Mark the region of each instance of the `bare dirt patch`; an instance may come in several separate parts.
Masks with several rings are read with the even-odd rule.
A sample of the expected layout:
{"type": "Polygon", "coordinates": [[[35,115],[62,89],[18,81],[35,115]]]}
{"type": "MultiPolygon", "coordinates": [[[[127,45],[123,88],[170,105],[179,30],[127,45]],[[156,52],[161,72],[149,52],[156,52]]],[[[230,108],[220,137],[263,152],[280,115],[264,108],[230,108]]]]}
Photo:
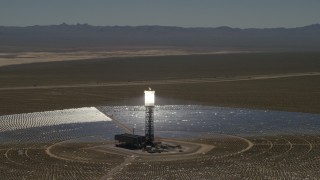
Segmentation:
{"type": "Polygon", "coordinates": [[[70,61],[76,60],[95,59],[105,58],[124,57],[143,57],[162,56],[181,55],[204,54],[227,54],[232,53],[247,52],[245,51],[208,51],[203,52],[186,50],[180,49],[156,49],[152,50],[124,50],[102,51],[86,51],[64,52],[34,52],[4,53],[0,53],[0,67],[3,66],[13,65],[34,63],[43,62],[70,61]]]}

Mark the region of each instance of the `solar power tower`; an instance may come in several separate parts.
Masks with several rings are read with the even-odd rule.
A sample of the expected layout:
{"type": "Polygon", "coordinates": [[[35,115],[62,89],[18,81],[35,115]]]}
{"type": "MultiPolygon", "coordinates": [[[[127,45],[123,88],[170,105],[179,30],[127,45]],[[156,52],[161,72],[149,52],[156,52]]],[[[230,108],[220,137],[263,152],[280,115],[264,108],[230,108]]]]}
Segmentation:
{"type": "Polygon", "coordinates": [[[145,131],[146,145],[153,145],[154,137],[154,113],[155,95],[155,91],[151,90],[151,88],[149,88],[149,90],[144,91],[145,95],[145,105],[146,109],[145,118],[145,131]]]}

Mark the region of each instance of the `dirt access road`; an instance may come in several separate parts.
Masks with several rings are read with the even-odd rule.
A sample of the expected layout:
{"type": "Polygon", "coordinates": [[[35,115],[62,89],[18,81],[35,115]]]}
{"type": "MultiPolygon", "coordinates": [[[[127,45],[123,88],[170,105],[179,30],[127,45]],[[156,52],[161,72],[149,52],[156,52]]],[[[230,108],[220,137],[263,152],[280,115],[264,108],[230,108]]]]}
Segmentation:
{"type": "Polygon", "coordinates": [[[184,84],[207,83],[211,83],[226,82],[239,81],[262,80],[269,79],[288,78],[292,77],[315,76],[319,76],[320,72],[306,72],[305,73],[301,73],[279,74],[263,75],[245,76],[225,77],[203,78],[180,79],[155,80],[153,81],[142,81],[120,82],[103,83],[93,84],[84,84],[62,85],[58,85],[38,86],[34,86],[12,87],[6,87],[0,88],[0,91],[9,90],[19,90],[42,89],[51,89],[70,88],[74,88],[97,87],[108,87],[123,86],[152,85],[156,85],[179,84],[184,84]]]}

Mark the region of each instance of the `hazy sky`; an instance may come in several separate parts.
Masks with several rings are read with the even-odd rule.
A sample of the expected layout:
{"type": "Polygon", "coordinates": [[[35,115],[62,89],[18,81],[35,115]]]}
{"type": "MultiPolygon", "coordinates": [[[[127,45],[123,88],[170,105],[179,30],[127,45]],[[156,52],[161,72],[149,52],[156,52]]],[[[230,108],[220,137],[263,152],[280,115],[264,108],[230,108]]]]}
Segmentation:
{"type": "Polygon", "coordinates": [[[243,28],[248,27],[294,27],[307,25],[316,23],[320,23],[320,0],[0,0],[0,25],[12,26],[43,25],[58,24],[65,22],[69,24],[86,23],[93,25],[161,25],[191,27],[211,27],[224,26],[239,27],[243,28]]]}

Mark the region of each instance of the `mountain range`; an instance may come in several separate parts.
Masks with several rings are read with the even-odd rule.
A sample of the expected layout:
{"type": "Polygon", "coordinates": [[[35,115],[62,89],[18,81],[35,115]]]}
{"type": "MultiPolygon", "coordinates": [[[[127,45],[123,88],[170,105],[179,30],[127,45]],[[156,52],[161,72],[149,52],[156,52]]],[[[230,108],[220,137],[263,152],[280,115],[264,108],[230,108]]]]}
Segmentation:
{"type": "Polygon", "coordinates": [[[315,24],[303,27],[291,28],[267,28],[263,29],[253,28],[244,29],[227,27],[207,28],[191,28],[160,26],[93,26],[86,24],[69,25],[64,23],[59,25],[15,27],[0,26],[0,45],[1,51],[28,50],[77,49],[116,48],[133,48],[137,47],[154,48],[160,47],[181,48],[201,48],[224,49],[248,49],[280,50],[320,51],[320,24],[315,24]]]}

